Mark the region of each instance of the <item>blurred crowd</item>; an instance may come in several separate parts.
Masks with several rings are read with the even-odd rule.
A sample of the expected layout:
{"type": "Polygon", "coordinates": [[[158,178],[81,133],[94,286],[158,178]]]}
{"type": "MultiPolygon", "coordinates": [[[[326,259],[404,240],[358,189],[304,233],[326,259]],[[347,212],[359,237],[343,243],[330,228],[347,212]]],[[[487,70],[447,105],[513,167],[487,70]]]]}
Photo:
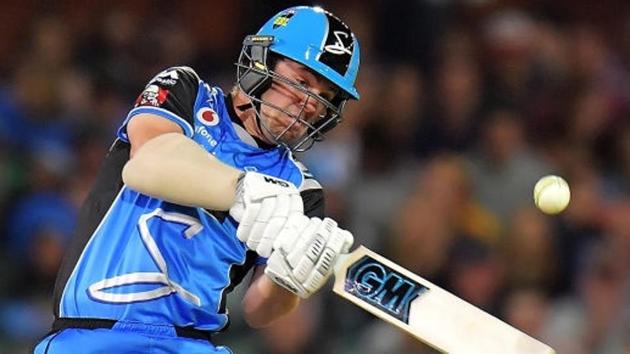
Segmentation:
{"type": "MultiPolygon", "coordinates": [[[[324,141],[300,157],[326,187],[327,212],[354,233],[356,240],[554,347],[559,354],[630,354],[630,5],[623,1],[576,2],[570,1],[324,0],[317,2],[343,18],[356,33],[363,47],[358,85],[362,101],[349,104],[344,122],[324,141]],[[564,175],[572,187],[572,203],[562,215],[546,216],[532,206],[532,188],[537,179],[546,174],[564,175]]],[[[148,80],[165,67],[191,65],[203,78],[228,90],[235,80],[235,62],[244,35],[254,33],[266,18],[295,1],[216,0],[210,1],[67,1],[4,2],[0,22],[0,271],[0,353],[27,353],[31,345],[46,333],[52,320],[51,295],[57,269],[77,219],[77,210],[90,187],[117,128],[148,80]]],[[[239,317],[240,288],[231,297],[232,326],[216,339],[241,354],[355,353],[378,354],[435,353],[382,321],[324,291],[302,305],[296,313],[262,332],[249,329],[239,317]]]]}

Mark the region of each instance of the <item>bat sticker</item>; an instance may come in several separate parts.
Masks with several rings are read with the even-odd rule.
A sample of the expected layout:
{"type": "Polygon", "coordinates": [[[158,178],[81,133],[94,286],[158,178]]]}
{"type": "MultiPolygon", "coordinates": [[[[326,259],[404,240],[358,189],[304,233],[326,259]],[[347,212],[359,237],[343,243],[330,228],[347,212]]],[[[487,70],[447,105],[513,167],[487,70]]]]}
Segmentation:
{"type": "Polygon", "coordinates": [[[401,321],[408,323],[410,305],[412,301],[422,294],[430,290],[428,287],[418,283],[367,255],[360,259],[348,268],[344,290],[353,296],[376,307],[401,321]]]}

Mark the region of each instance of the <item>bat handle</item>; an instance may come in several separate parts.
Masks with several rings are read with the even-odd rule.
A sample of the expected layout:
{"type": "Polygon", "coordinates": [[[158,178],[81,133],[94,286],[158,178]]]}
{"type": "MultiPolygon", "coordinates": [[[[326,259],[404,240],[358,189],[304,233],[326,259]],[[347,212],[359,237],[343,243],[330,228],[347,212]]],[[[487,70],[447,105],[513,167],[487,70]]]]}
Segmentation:
{"type": "Polygon", "coordinates": [[[333,267],[334,273],[336,277],[344,271],[344,270],[348,267],[344,266],[347,262],[351,254],[352,253],[343,253],[338,256],[338,257],[333,267]]]}
{"type": "Polygon", "coordinates": [[[358,245],[360,246],[353,251],[348,253],[343,253],[339,255],[337,259],[333,268],[334,269],[334,273],[336,277],[343,276],[345,271],[350,265],[353,262],[357,260],[360,256],[373,253],[363,245],[358,245]]]}

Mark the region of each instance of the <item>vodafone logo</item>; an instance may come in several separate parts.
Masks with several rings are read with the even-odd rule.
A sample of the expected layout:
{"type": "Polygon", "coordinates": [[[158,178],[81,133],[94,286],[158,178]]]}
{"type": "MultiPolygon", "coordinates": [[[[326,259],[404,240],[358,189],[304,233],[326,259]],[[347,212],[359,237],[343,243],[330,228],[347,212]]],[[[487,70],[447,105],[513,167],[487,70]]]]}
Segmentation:
{"type": "Polygon", "coordinates": [[[207,126],[214,126],[218,124],[219,122],[219,117],[217,113],[213,110],[209,108],[201,108],[196,114],[197,119],[204,125],[207,126]]]}

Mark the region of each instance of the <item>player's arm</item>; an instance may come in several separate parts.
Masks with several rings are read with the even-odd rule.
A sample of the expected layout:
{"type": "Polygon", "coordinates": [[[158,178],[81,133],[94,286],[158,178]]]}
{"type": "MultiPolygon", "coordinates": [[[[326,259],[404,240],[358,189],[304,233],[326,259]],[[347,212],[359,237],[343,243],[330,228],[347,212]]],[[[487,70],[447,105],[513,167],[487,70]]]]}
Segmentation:
{"type": "Polygon", "coordinates": [[[193,126],[194,109],[199,83],[199,76],[189,67],[172,67],[158,74],[148,82],[119,131],[119,138],[131,144],[130,159],[122,170],[123,180],[127,186],[142,193],[175,203],[190,206],[198,206],[214,209],[227,210],[233,203],[237,180],[240,172],[217,161],[191,139],[193,126]]]}
{"type": "Polygon", "coordinates": [[[242,172],[220,162],[189,138],[182,134],[181,129],[175,123],[156,115],[142,114],[132,118],[127,127],[127,134],[130,140],[132,157],[123,168],[123,180],[126,185],[139,192],[178,204],[218,210],[227,210],[233,204],[237,181],[242,172]]]}
{"type": "MultiPolygon", "coordinates": [[[[299,304],[300,300],[299,296],[277,284],[269,277],[264,275],[265,265],[259,265],[254,268],[253,275],[248,289],[242,302],[244,311],[244,316],[247,323],[254,328],[259,328],[264,327],[270,324],[275,320],[293,311],[299,304]]],[[[299,164],[305,179],[300,189],[300,193],[303,200],[304,210],[305,214],[311,217],[315,216],[320,217],[324,217],[324,194],[321,186],[308,171],[304,165],[299,164]]]]}
{"type": "Polygon", "coordinates": [[[156,115],[144,113],[133,118],[127,126],[127,132],[131,146],[131,158],[123,169],[123,181],[130,187],[142,193],[163,199],[178,204],[203,207],[211,209],[226,210],[233,204],[233,198],[239,171],[219,162],[208,154],[189,138],[182,134],[181,128],[171,121],[156,115]],[[216,169],[220,170],[218,179],[213,172],[216,169]]]}
{"type": "Polygon", "coordinates": [[[353,242],[353,237],[349,232],[338,227],[335,221],[329,218],[308,217],[303,215],[288,218],[286,225],[279,233],[274,241],[273,250],[266,266],[257,268],[255,277],[246,294],[243,303],[247,323],[254,327],[263,327],[293,310],[299,304],[299,298],[307,298],[319,290],[327,281],[332,274],[334,265],[340,254],[347,253],[353,242]],[[264,269],[264,276],[260,274],[264,269]]]}
{"type": "Polygon", "coordinates": [[[264,275],[265,266],[257,266],[254,271],[251,284],[248,289],[243,300],[244,317],[249,326],[253,328],[260,328],[268,326],[275,320],[291,312],[298,306],[300,299],[297,295],[285,289],[274,282],[268,277],[264,275]]]}
{"type": "Polygon", "coordinates": [[[127,123],[127,134],[131,147],[130,154],[130,158],[133,158],[137,150],[145,144],[148,141],[160,135],[170,133],[175,133],[182,134],[182,130],[181,127],[172,121],[151,113],[143,113],[136,116],[127,123]]]}

